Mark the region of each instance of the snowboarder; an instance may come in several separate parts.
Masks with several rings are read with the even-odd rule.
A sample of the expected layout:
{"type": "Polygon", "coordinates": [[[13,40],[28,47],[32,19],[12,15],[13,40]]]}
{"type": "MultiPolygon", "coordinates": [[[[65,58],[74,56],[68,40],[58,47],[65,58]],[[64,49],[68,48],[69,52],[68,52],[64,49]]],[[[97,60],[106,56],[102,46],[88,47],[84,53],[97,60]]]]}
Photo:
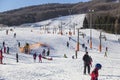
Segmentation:
{"type": "Polygon", "coordinates": [[[91,76],[91,80],[98,80],[98,73],[99,75],[98,70],[100,70],[102,67],[102,65],[98,63],[95,65],[95,68],[90,75],[91,76]]]}
{"type": "Polygon", "coordinates": [[[46,53],[45,49],[43,49],[42,54],[42,56],[45,56],[45,51],[46,53]]]}
{"type": "Polygon", "coordinates": [[[43,63],[42,62],[42,55],[40,53],[38,57],[39,57],[39,62],[43,63]]]}
{"type": "Polygon", "coordinates": [[[37,57],[36,51],[33,55],[34,63],[36,61],[36,57],[37,57]]]}
{"type": "Polygon", "coordinates": [[[18,53],[16,53],[16,62],[20,62],[18,60],[18,53]]]}
{"type": "Polygon", "coordinates": [[[86,74],[86,68],[88,68],[88,74],[90,74],[90,60],[91,62],[90,57],[88,54],[88,52],[85,52],[87,53],[83,56],[84,66],[84,74],[86,74]]]}
{"type": "Polygon", "coordinates": [[[50,53],[50,49],[48,47],[47,55],[48,57],[50,53]]]}

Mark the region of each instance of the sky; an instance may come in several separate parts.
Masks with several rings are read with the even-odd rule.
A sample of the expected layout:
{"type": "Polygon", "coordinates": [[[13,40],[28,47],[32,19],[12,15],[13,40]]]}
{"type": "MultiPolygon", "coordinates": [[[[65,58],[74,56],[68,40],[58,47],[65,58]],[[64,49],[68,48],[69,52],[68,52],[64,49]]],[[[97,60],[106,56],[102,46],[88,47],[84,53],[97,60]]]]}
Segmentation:
{"type": "Polygon", "coordinates": [[[2,12],[10,10],[17,9],[23,7],[35,5],[38,5],[48,3],[71,3],[84,2],[89,1],[87,0],[0,0],[0,12],[2,12]]]}

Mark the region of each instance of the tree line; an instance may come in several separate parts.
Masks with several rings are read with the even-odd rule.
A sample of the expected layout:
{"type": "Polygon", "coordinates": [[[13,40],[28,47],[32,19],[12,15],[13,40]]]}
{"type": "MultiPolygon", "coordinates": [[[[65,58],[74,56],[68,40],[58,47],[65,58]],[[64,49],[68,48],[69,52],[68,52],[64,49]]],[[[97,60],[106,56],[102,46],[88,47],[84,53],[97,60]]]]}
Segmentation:
{"type": "Polygon", "coordinates": [[[16,25],[20,25],[26,23],[31,23],[38,22],[44,20],[46,20],[52,18],[59,17],[59,15],[64,16],[69,15],[69,14],[68,10],[72,8],[71,7],[74,5],[72,4],[59,4],[55,3],[57,4],[47,4],[36,6],[34,6],[23,8],[18,9],[14,10],[1,13],[0,14],[0,24],[4,24],[10,26],[16,25]]]}
{"type": "Polygon", "coordinates": [[[92,24],[92,28],[101,30],[105,31],[109,33],[120,34],[120,16],[113,16],[108,13],[109,14],[103,15],[98,14],[100,15],[98,16],[94,15],[90,16],[89,14],[85,16],[87,17],[84,18],[83,24],[83,28],[90,28],[90,24],[92,24]],[[89,21],[92,20],[91,22],[89,21]],[[91,18],[93,19],[90,19],[91,18]]]}

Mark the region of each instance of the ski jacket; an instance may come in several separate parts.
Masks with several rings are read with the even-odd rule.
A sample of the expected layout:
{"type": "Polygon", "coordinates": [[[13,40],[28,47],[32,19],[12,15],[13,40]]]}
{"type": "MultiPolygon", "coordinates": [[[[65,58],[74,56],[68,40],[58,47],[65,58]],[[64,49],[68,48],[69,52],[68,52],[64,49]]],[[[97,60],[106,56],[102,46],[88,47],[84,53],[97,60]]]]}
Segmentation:
{"type": "Polygon", "coordinates": [[[88,64],[86,65],[90,64],[91,61],[90,56],[85,54],[83,57],[84,64],[88,64]]]}
{"type": "Polygon", "coordinates": [[[98,80],[98,70],[99,69],[95,68],[90,75],[91,76],[91,80],[98,80]]]}

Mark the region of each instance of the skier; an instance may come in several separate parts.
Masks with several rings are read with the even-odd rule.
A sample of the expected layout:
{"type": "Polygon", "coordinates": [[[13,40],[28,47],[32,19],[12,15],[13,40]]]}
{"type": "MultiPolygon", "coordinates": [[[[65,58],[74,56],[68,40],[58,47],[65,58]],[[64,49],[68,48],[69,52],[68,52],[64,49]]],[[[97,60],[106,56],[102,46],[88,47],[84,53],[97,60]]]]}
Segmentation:
{"type": "Polygon", "coordinates": [[[72,59],[74,59],[74,55],[73,54],[72,59]]]}
{"type": "Polygon", "coordinates": [[[106,46],[106,50],[104,56],[105,57],[107,57],[108,48],[106,46]]]}
{"type": "Polygon", "coordinates": [[[67,40],[67,47],[69,47],[69,42],[67,40]]]}
{"type": "Polygon", "coordinates": [[[39,62],[43,63],[42,62],[42,55],[40,53],[38,57],[39,57],[39,62]]]}
{"type": "Polygon", "coordinates": [[[20,62],[18,60],[18,53],[16,53],[16,62],[20,62]]]}
{"type": "Polygon", "coordinates": [[[69,35],[69,40],[70,42],[71,38],[69,35]]]}
{"type": "Polygon", "coordinates": [[[87,47],[85,47],[85,52],[87,52],[87,47]]]}
{"type": "Polygon", "coordinates": [[[75,54],[76,60],[77,58],[77,53],[78,55],[77,51],[76,49],[75,54]]]}
{"type": "Polygon", "coordinates": [[[7,47],[7,54],[9,54],[9,47],[7,47]]]}
{"type": "Polygon", "coordinates": [[[18,42],[18,47],[20,47],[20,42],[18,42]]]}
{"type": "Polygon", "coordinates": [[[108,47],[106,47],[106,51],[108,51],[108,47]]]}
{"type": "Polygon", "coordinates": [[[95,68],[90,75],[91,76],[91,80],[98,80],[98,74],[99,76],[98,71],[99,70],[102,68],[102,65],[98,63],[95,65],[95,68]]]}
{"type": "Polygon", "coordinates": [[[36,57],[37,57],[36,51],[33,55],[34,63],[36,61],[36,57]]]}
{"type": "Polygon", "coordinates": [[[50,49],[48,47],[47,55],[48,57],[50,53],[50,49]]]}
{"type": "Polygon", "coordinates": [[[3,40],[3,48],[5,46],[5,42],[3,40]]]}
{"type": "Polygon", "coordinates": [[[14,33],[14,38],[16,38],[16,33],[14,33]]]}
{"type": "Polygon", "coordinates": [[[42,56],[45,56],[45,51],[46,53],[45,49],[43,49],[42,54],[42,56]]]}
{"type": "Polygon", "coordinates": [[[91,62],[90,57],[88,54],[88,52],[85,52],[87,53],[83,56],[84,66],[84,74],[86,74],[86,68],[88,68],[88,74],[90,74],[90,60],[91,62]]]}
{"type": "Polygon", "coordinates": [[[4,45],[4,53],[6,53],[6,47],[4,45]]]}
{"type": "Polygon", "coordinates": [[[89,38],[87,41],[88,45],[89,43],[89,38]]]}

